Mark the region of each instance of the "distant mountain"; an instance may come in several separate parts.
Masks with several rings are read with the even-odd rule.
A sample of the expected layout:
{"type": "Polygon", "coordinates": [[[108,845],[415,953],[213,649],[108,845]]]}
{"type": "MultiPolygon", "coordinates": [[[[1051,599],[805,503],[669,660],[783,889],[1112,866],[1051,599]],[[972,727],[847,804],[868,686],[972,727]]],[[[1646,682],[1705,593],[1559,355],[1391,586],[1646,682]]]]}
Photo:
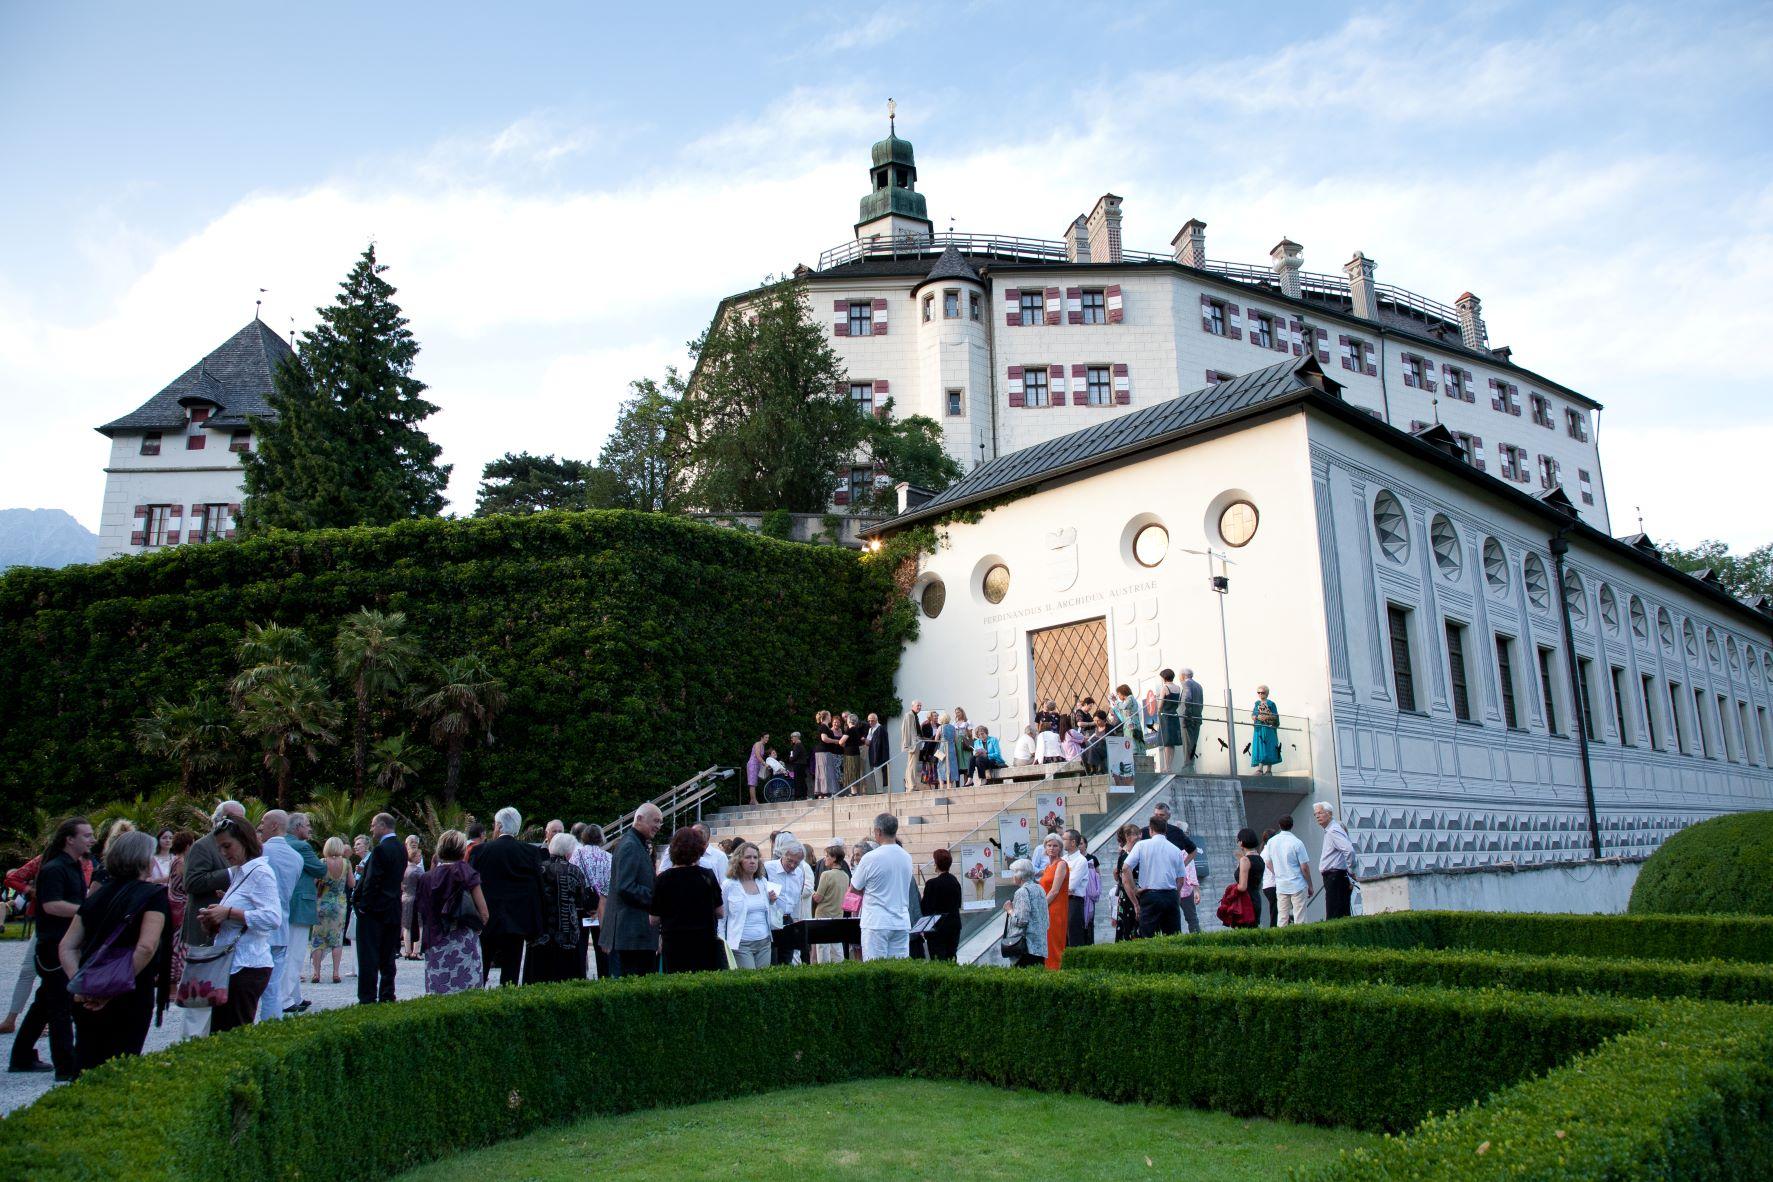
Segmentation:
{"type": "Polygon", "coordinates": [[[98,538],[67,513],[58,509],[13,509],[0,509],[0,570],[15,566],[60,567],[75,563],[93,562],[96,558],[98,538]]]}

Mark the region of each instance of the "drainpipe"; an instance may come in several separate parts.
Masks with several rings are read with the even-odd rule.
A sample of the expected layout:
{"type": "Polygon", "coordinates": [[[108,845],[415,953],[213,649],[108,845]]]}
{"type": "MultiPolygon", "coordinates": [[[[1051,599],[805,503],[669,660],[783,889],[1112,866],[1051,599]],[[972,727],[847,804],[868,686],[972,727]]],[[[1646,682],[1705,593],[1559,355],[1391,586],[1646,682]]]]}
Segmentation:
{"type": "Polygon", "coordinates": [[[1592,857],[1597,860],[1603,857],[1587,731],[1586,697],[1583,692],[1573,636],[1568,600],[1565,592],[1564,557],[1569,548],[1566,535],[1570,525],[1567,521],[1549,541],[1549,549],[1553,558],[1554,572],[1566,658],[1567,672],[1573,700],[1572,722],[1576,731],[1587,808],[1592,857]]]}

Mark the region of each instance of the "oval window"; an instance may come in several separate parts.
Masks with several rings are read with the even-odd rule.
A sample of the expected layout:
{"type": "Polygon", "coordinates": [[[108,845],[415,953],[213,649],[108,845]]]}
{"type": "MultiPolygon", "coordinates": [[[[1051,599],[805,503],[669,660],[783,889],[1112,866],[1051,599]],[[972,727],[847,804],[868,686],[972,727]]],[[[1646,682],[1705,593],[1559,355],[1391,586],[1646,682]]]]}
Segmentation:
{"type": "Polygon", "coordinates": [[[1157,567],[1166,556],[1169,540],[1166,528],[1158,524],[1149,524],[1140,529],[1134,539],[1133,550],[1135,560],[1143,567],[1157,567]]]}
{"type": "Polygon", "coordinates": [[[984,596],[987,601],[993,604],[1000,604],[1007,595],[1010,583],[1010,573],[1006,565],[998,564],[993,566],[985,573],[982,586],[984,596]]]}
{"type": "Polygon", "coordinates": [[[1462,568],[1462,557],[1460,543],[1456,530],[1446,516],[1438,514],[1431,521],[1430,532],[1431,545],[1437,565],[1443,575],[1450,580],[1459,578],[1462,568]]]}
{"type": "Polygon", "coordinates": [[[1486,581],[1492,591],[1500,593],[1506,591],[1509,585],[1509,569],[1505,553],[1501,544],[1495,537],[1487,538],[1483,547],[1483,557],[1486,581]]]}
{"type": "Polygon", "coordinates": [[[1549,581],[1543,562],[1537,555],[1528,554],[1523,563],[1523,583],[1529,601],[1533,608],[1541,612],[1547,611],[1550,603],[1549,581]]]}
{"type": "Polygon", "coordinates": [[[938,617],[943,609],[946,596],[945,585],[940,579],[934,579],[925,585],[920,595],[920,605],[925,616],[932,618],[938,617]]]}
{"type": "Polygon", "coordinates": [[[1259,524],[1259,515],[1255,506],[1247,500],[1239,500],[1226,507],[1220,517],[1219,530],[1222,539],[1229,547],[1240,548],[1251,542],[1259,524]]]}
{"type": "Polygon", "coordinates": [[[1408,559],[1409,543],[1407,522],[1402,506],[1390,491],[1381,490],[1375,497],[1373,512],[1374,525],[1381,551],[1392,562],[1402,564],[1408,559]]]}

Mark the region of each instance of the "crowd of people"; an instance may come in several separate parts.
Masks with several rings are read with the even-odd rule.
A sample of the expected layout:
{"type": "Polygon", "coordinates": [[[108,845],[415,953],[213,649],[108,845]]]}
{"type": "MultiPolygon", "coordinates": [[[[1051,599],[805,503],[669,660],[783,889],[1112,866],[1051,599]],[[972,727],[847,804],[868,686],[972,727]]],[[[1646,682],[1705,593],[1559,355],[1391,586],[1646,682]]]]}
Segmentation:
{"type": "Polygon", "coordinates": [[[400,960],[421,962],[426,993],[441,994],[488,986],[496,969],[499,986],[599,977],[754,968],[773,964],[901,958],[917,954],[952,961],[958,947],[962,893],[947,850],[935,851],[934,872],[921,884],[890,812],[875,817],[870,836],[853,844],[829,842],[816,858],[790,832],[771,833],[767,849],[736,836],[714,845],[700,822],[661,839],[662,813],[648,803],[607,849],[600,826],[548,821],[538,842],[527,841],[516,809],[498,810],[489,833],[479,823],[441,833],[428,851],[417,835],[398,836],[393,815],[376,814],[366,835],[328,837],[316,854],[309,817],[272,808],[251,825],[240,802],[222,801],[204,834],[166,830],[156,838],[118,820],[100,841],[88,819],[72,816],[58,825],[43,853],[5,876],[9,886],[25,895],[34,929],[2,1033],[14,1033],[10,1071],[52,1071],[63,1082],[120,1054],[139,1054],[151,1027],[177,1004],[184,1038],[300,1014],[312,1004],[300,995],[303,982],[340,981],[345,948],[352,948],[359,1004],[393,1001],[400,960]],[[48,1032],[51,1062],[41,1062],[35,1044],[48,1032]],[[825,919],[851,922],[813,932],[825,919]]]}
{"type": "MultiPolygon", "coordinates": [[[[1153,755],[1159,772],[1180,770],[1197,763],[1205,694],[1190,669],[1160,671],[1160,684],[1138,697],[1128,684],[1117,685],[1108,701],[1100,706],[1093,695],[1078,695],[1067,710],[1050,698],[1039,703],[1033,718],[1013,739],[994,735],[986,724],[971,722],[964,706],[942,712],[914,699],[898,722],[897,750],[903,765],[903,788],[909,792],[970,786],[996,770],[1040,764],[1079,763],[1087,773],[1106,771],[1108,737],[1131,735],[1135,756],[1153,755]]],[[[767,732],[754,741],[745,764],[749,803],[761,805],[760,790],[769,799],[825,799],[834,795],[889,792],[893,737],[878,713],[819,711],[809,737],[796,730],[783,750],[767,732]]],[[[1249,716],[1251,736],[1244,749],[1252,769],[1268,773],[1282,761],[1277,709],[1266,686],[1259,686],[1249,716]]]]}

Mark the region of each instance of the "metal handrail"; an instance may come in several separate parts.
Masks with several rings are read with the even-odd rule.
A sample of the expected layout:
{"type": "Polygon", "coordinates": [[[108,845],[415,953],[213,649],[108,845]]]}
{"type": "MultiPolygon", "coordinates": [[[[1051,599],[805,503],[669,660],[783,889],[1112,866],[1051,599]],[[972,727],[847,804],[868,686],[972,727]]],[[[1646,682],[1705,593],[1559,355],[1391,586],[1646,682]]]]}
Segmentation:
{"type": "Polygon", "coordinates": [[[864,795],[851,791],[858,785],[876,776],[890,765],[883,765],[871,769],[849,783],[842,786],[828,797],[814,801],[810,807],[788,819],[780,825],[778,832],[792,832],[797,823],[828,807],[831,811],[831,832],[834,837],[836,832],[835,811],[835,801],[841,797],[852,795],[864,795]]]}
{"type": "Polygon", "coordinates": [[[699,821],[702,804],[718,794],[718,788],[709,782],[717,778],[723,780],[733,775],[734,769],[712,765],[656,797],[623,814],[604,828],[605,843],[613,842],[630,828],[639,810],[649,804],[658,808],[660,812],[674,819],[680,813],[694,806],[699,821]]]}

